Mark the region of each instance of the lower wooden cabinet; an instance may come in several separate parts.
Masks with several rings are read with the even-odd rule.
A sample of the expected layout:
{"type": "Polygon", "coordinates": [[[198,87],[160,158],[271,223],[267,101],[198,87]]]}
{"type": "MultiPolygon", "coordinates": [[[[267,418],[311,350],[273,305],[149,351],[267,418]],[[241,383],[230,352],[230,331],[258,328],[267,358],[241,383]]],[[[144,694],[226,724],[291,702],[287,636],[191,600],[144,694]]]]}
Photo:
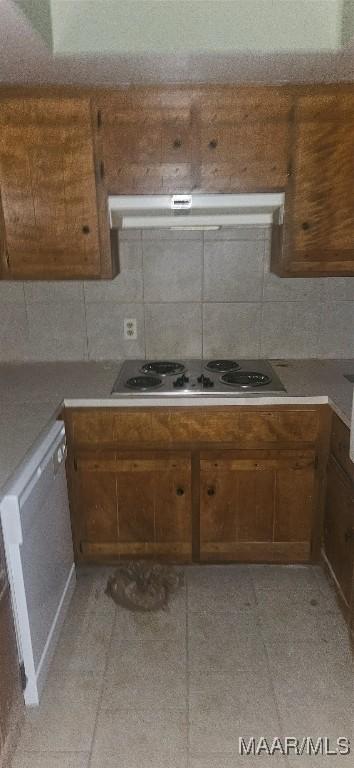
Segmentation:
{"type": "Polygon", "coordinates": [[[181,562],[196,561],[303,562],[319,559],[321,517],[320,478],[324,468],[322,440],[324,411],[321,407],[227,407],[221,408],[85,408],[67,409],[65,415],[69,448],[68,474],[74,543],[77,560],[83,562],[113,562],[122,557],[153,557],[181,562]]]}
{"type": "Polygon", "coordinates": [[[11,603],[10,592],[6,570],[0,530],[0,766],[6,766],[17,739],[17,731],[23,711],[24,705],[20,677],[14,624],[11,603]]]}
{"type": "Polygon", "coordinates": [[[224,451],[216,453],[203,453],[201,457],[200,534],[200,560],[277,561],[309,561],[311,554],[311,543],[314,521],[315,483],[315,456],[314,452],[266,451],[252,452],[250,456],[245,452],[224,451]]]}
{"type": "Polygon", "coordinates": [[[325,554],[340,591],[341,596],[348,610],[354,598],[354,483],[346,474],[333,456],[331,456],[328,464],[324,535],[325,554]]]}
{"type": "Polygon", "coordinates": [[[101,454],[78,454],[75,459],[72,481],[73,496],[72,503],[76,544],[79,558],[90,559],[113,559],[120,556],[152,556],[187,561],[191,559],[192,549],[191,459],[189,453],[169,452],[123,452],[107,451],[101,454]]]}

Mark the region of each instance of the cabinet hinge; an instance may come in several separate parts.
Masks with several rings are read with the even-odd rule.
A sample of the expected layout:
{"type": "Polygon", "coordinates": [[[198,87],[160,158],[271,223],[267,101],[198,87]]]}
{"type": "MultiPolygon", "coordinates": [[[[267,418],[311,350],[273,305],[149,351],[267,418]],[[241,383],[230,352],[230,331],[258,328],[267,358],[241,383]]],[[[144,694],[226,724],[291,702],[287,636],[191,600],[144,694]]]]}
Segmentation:
{"type": "Polygon", "coordinates": [[[10,259],[8,251],[6,249],[5,253],[5,257],[8,270],[9,268],[10,270],[10,259]]]}
{"type": "Polygon", "coordinates": [[[20,679],[22,690],[23,691],[25,691],[27,685],[28,679],[25,671],[25,667],[24,662],[21,662],[20,666],[19,664],[20,679]]]}

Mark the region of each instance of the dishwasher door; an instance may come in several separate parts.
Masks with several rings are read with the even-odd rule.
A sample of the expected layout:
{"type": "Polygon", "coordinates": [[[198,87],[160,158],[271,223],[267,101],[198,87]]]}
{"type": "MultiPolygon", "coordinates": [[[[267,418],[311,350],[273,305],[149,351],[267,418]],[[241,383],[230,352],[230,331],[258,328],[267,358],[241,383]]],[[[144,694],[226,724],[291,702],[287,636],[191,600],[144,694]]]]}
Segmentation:
{"type": "Polygon", "coordinates": [[[24,696],[26,705],[38,705],[40,697],[65,616],[75,585],[75,572],[65,469],[65,430],[62,422],[55,422],[38,447],[27,459],[1,504],[1,515],[16,628],[19,656],[26,678],[24,696]]]}

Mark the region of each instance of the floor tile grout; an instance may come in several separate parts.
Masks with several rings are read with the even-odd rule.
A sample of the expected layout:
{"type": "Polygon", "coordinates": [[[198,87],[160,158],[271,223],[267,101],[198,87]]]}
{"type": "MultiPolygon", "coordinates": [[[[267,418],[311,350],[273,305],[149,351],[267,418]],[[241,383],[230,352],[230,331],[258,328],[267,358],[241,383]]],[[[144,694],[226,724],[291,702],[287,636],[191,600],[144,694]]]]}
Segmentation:
{"type": "MultiPolygon", "coordinates": [[[[283,735],[283,725],[279,703],[274,684],[267,643],[262,627],[262,622],[259,607],[258,597],[252,573],[251,574],[251,579],[255,600],[255,608],[257,615],[257,622],[262,640],[263,649],[267,665],[267,670],[276,710],[278,722],[279,730],[278,734],[273,734],[273,737],[277,737],[281,738],[283,735]]],[[[286,764],[288,764],[288,758],[286,758],[286,764]]]]}
{"type": "Polygon", "coordinates": [[[96,716],[92,736],[88,764],[87,768],[91,768],[92,763],[93,751],[94,747],[98,721],[100,714],[101,704],[103,697],[106,673],[108,666],[109,657],[114,633],[116,626],[118,614],[118,610],[119,609],[115,608],[114,618],[112,624],[110,635],[109,643],[107,643],[106,657],[105,664],[102,675],[101,688],[99,698],[98,697],[96,716]]]}
{"type": "MultiPolygon", "coordinates": [[[[93,647],[94,655],[88,657],[89,668],[98,675],[89,723],[84,742],[87,749],[71,750],[70,745],[78,742],[53,732],[55,743],[67,745],[67,749],[51,751],[53,720],[45,721],[45,749],[24,751],[20,768],[35,768],[38,753],[44,761],[46,754],[51,768],[58,763],[72,766],[73,755],[88,768],[116,764],[116,759],[123,768],[151,768],[153,759],[155,768],[167,762],[169,768],[212,767],[244,765],[238,750],[237,735],[251,737],[247,726],[258,739],[257,722],[262,723],[268,738],[284,738],[284,727],[296,731],[297,717],[305,730],[309,723],[332,723],[350,700],[343,671],[342,647],[335,656],[328,622],[318,623],[329,596],[323,593],[313,625],[313,609],[307,610],[315,588],[322,595],[320,574],[308,567],[300,576],[288,569],[283,582],[281,570],[262,570],[234,566],[218,569],[208,566],[194,570],[184,569],[184,585],[176,599],[172,598],[169,612],[141,619],[113,604],[104,610],[104,572],[90,575],[91,590],[84,589],[81,601],[86,616],[86,599],[93,622],[90,642],[98,630],[99,635],[93,647]],[[110,684],[119,704],[122,680],[129,697],[127,711],[138,713],[136,734],[125,719],[128,732],[120,727],[112,699],[112,714],[105,724],[99,718],[104,711],[103,700],[110,684]],[[308,685],[320,692],[323,678],[337,682],[324,715],[308,685]],[[140,689],[141,666],[151,660],[149,675],[160,670],[167,681],[140,689]],[[123,616],[122,635],[130,666],[127,677],[114,637],[119,630],[123,616]],[[300,607],[294,619],[303,623],[293,625],[289,605],[293,605],[294,595],[300,607]],[[327,655],[316,665],[316,650],[320,640],[327,655]],[[111,680],[111,660],[117,666],[118,678],[111,680]],[[164,653],[160,661],[156,654],[156,641],[164,653]],[[305,685],[304,702],[298,680],[305,685]],[[326,659],[331,666],[326,674],[326,659]],[[177,714],[171,721],[172,710],[177,714]],[[166,757],[170,753],[171,765],[166,757]]],[[[74,654],[78,653],[87,628],[72,615],[71,626],[74,654]]],[[[76,683],[65,706],[76,706],[76,683]]],[[[35,733],[30,735],[29,747],[40,743],[35,733]]],[[[70,665],[78,658],[69,656],[66,679],[70,679],[70,665]]],[[[280,761],[284,768],[294,765],[287,756],[280,761]]],[[[331,623],[338,615],[333,607],[331,623]]],[[[106,694],[107,711],[110,703],[106,694]]]]}

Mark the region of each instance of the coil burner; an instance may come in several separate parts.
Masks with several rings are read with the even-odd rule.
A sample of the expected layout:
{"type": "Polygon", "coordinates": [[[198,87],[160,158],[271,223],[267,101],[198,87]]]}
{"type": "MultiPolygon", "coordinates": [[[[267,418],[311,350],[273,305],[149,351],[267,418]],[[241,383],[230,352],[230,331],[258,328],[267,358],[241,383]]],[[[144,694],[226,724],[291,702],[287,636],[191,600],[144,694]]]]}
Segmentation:
{"type": "Polygon", "coordinates": [[[240,369],[240,365],[236,361],[230,360],[209,360],[205,366],[209,371],[219,373],[225,373],[232,370],[236,371],[240,369]]]}
{"type": "Polygon", "coordinates": [[[243,390],[247,390],[268,385],[271,381],[270,377],[260,372],[248,371],[230,371],[221,377],[222,381],[229,386],[241,388],[243,390]]]}
{"type": "Polygon", "coordinates": [[[186,369],[184,365],[181,363],[173,361],[149,361],[142,366],[141,372],[145,374],[157,374],[158,376],[173,375],[179,375],[184,373],[186,369]]]}
{"type": "Polygon", "coordinates": [[[156,376],[135,376],[130,378],[125,382],[125,386],[131,389],[136,391],[143,392],[160,387],[162,384],[162,380],[156,376]]]}

